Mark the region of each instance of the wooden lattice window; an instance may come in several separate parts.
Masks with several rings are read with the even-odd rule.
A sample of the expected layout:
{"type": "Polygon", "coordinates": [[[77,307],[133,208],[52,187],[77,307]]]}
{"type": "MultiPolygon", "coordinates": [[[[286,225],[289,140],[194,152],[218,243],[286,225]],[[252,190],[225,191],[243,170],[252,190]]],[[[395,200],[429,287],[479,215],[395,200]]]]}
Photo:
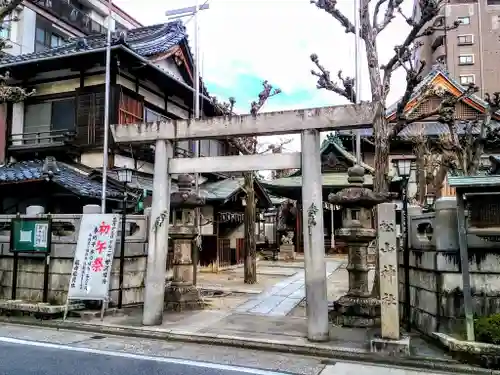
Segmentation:
{"type": "Polygon", "coordinates": [[[428,99],[419,104],[417,108],[415,108],[409,117],[410,119],[421,116],[432,111],[438,107],[441,101],[441,99],[437,97],[432,97],[428,99]]]}
{"type": "Polygon", "coordinates": [[[143,122],[144,112],[144,105],[143,101],[133,98],[121,92],[120,94],[119,109],[119,124],[135,124],[143,122]]]}
{"type": "Polygon", "coordinates": [[[471,107],[463,103],[457,103],[456,107],[455,116],[456,119],[467,120],[475,119],[479,113],[478,111],[471,107]]]}

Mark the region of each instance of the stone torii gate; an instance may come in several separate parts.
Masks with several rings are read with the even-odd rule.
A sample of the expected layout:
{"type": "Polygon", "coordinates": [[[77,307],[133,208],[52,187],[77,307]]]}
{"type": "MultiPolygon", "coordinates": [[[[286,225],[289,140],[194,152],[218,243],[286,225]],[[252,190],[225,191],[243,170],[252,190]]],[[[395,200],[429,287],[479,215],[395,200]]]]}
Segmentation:
{"type": "Polygon", "coordinates": [[[216,172],[242,172],[258,170],[293,169],[302,169],[303,178],[302,195],[303,206],[305,274],[307,310],[307,338],[312,341],[325,341],[329,339],[327,288],[324,249],[324,241],[322,187],[320,153],[320,131],[370,128],[374,115],[374,107],[370,102],[356,105],[347,105],[278,112],[263,113],[256,116],[249,115],[225,117],[216,117],[204,120],[176,120],[139,124],[114,125],[110,128],[117,143],[155,143],[155,157],[154,182],[145,289],[143,320],[143,325],[161,325],[163,317],[168,236],[168,214],[170,210],[171,174],[184,174],[216,172]],[[247,155],[193,158],[173,158],[173,142],[182,140],[250,136],[262,136],[301,133],[301,152],[263,155],[247,155]]]}

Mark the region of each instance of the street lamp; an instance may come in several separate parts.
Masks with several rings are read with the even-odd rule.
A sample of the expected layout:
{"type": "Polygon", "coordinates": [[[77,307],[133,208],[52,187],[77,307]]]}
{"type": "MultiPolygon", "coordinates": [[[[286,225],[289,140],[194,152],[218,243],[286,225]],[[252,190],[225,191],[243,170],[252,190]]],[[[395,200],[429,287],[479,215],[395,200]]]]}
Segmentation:
{"type": "Polygon", "coordinates": [[[425,196],[425,207],[426,211],[430,212],[434,211],[434,207],[436,199],[436,196],[434,192],[430,191],[429,190],[425,196]]]}
{"type": "Polygon", "coordinates": [[[125,259],[125,248],[126,226],[126,220],[127,198],[127,183],[130,183],[132,180],[132,170],[126,168],[122,168],[117,171],[118,175],[118,180],[123,183],[123,191],[124,195],[123,202],[121,224],[120,251],[120,260],[119,283],[118,308],[122,308],[123,294],[124,263],[125,259]]]}
{"type": "Polygon", "coordinates": [[[411,329],[411,315],[410,292],[409,267],[410,257],[408,246],[408,183],[411,172],[411,159],[404,159],[398,159],[394,160],[397,168],[398,174],[401,179],[401,189],[402,211],[402,234],[403,244],[402,248],[404,261],[405,277],[405,302],[404,309],[408,334],[411,329]]]}

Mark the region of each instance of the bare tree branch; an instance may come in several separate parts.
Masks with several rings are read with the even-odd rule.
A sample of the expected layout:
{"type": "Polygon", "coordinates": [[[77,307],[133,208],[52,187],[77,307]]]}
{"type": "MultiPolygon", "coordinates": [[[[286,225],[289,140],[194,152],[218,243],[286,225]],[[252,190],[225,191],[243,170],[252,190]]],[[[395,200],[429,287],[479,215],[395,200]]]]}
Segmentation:
{"type": "Polygon", "coordinates": [[[385,29],[395,17],[395,12],[398,11],[400,6],[403,2],[403,0],[388,0],[387,8],[384,17],[383,22],[379,24],[378,21],[378,13],[381,5],[387,1],[385,0],[379,0],[375,8],[373,27],[378,34],[385,29]]]}
{"type": "Polygon", "coordinates": [[[355,28],[349,19],[336,8],[337,0],[311,0],[311,3],[316,5],[320,9],[324,10],[335,18],[345,29],[345,33],[355,33],[355,28]]]}
{"type": "Polygon", "coordinates": [[[258,111],[259,111],[269,98],[276,95],[281,93],[281,89],[277,88],[275,88],[265,80],[262,84],[263,84],[263,90],[259,93],[259,97],[258,102],[252,102],[251,105],[250,113],[254,116],[256,116],[258,111]]]}
{"type": "Polygon", "coordinates": [[[336,93],[346,98],[353,103],[356,103],[356,94],[354,89],[355,79],[350,77],[343,77],[341,69],[337,75],[342,84],[343,87],[340,86],[332,80],[330,76],[330,72],[327,70],[320,64],[318,56],[315,53],[310,56],[312,62],[314,62],[319,70],[319,72],[311,69],[311,74],[318,77],[317,88],[321,89],[325,89],[336,93]]]}

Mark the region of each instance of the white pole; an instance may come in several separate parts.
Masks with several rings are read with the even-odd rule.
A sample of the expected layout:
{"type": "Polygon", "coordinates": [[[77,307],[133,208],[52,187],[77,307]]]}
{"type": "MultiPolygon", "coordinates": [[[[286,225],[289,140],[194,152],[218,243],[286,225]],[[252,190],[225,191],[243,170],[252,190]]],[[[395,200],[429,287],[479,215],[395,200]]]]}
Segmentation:
{"type": "MultiPolygon", "coordinates": [[[[354,0],[354,8],[355,30],[355,86],[356,100],[356,104],[360,103],[361,89],[361,84],[360,59],[360,13],[359,0],[354,0]]],[[[361,162],[361,130],[356,130],[356,155],[357,163],[360,164],[361,162]]]]}
{"type": "MultiPolygon", "coordinates": [[[[195,90],[194,107],[194,115],[195,119],[200,119],[200,66],[201,60],[199,42],[199,17],[200,7],[199,0],[196,0],[196,7],[194,17],[194,32],[195,64],[194,68],[195,72],[194,77],[195,81],[194,86],[195,90]]],[[[201,211],[198,207],[195,214],[195,224],[198,230],[198,234],[196,243],[197,249],[194,250],[198,252],[201,245],[201,211]]],[[[200,193],[199,180],[200,175],[196,172],[195,177],[195,191],[198,197],[200,193]]],[[[195,154],[194,157],[200,157],[200,140],[196,140],[194,147],[195,154]]],[[[194,276],[195,286],[197,279],[197,264],[194,264],[193,270],[195,274],[194,276]]],[[[198,262],[198,256],[196,256],[195,262],[198,262]]]]}
{"type": "Polygon", "coordinates": [[[110,79],[111,57],[111,31],[112,9],[112,0],[108,0],[108,22],[106,50],[105,80],[105,98],[104,121],[104,131],[103,152],[102,189],[101,212],[106,214],[106,203],[107,181],[108,157],[109,131],[110,89],[110,79]]]}

